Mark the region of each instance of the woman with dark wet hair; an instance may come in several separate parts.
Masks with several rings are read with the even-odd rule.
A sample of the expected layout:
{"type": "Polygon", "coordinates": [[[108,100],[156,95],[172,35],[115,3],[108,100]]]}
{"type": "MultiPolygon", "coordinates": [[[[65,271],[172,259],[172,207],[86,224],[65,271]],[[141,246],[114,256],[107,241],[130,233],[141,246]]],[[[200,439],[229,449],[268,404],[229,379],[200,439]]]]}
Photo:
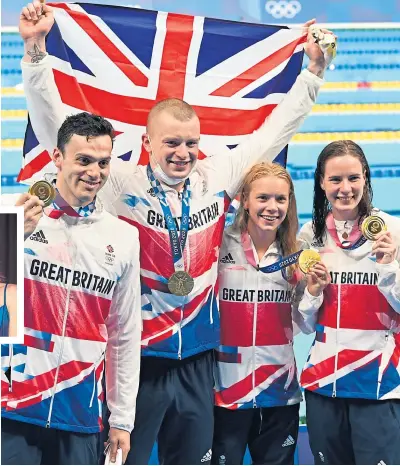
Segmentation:
{"type": "Polygon", "coordinates": [[[314,342],[301,377],[301,384],[305,391],[307,421],[311,447],[316,464],[400,464],[400,281],[399,262],[400,220],[372,206],[372,191],[370,169],[362,149],[354,141],[334,141],[324,148],[317,161],[314,190],[313,220],[302,227],[300,238],[319,252],[331,275],[331,283],[324,289],[324,301],[319,311],[314,342]]]}

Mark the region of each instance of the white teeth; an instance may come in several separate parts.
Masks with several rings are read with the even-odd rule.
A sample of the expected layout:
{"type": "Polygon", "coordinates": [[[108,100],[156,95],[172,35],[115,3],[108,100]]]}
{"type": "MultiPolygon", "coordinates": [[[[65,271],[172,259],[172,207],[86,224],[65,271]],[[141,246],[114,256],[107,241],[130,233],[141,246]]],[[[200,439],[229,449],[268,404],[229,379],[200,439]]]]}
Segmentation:
{"type": "Polygon", "coordinates": [[[269,221],[274,221],[277,217],[268,216],[264,215],[261,215],[261,217],[269,221]]]}

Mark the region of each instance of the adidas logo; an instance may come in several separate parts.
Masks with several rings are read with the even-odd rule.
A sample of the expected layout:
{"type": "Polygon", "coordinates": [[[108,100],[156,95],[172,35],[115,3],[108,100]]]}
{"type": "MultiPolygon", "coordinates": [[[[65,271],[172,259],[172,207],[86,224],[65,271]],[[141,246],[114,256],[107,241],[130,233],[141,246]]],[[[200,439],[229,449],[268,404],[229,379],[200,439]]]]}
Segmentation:
{"type": "Polygon", "coordinates": [[[378,463],[376,464],[381,465],[383,466],[387,464],[382,460],[378,463]]]}
{"type": "Polygon", "coordinates": [[[234,261],[232,256],[231,253],[228,253],[225,257],[221,258],[220,261],[222,263],[226,263],[235,264],[235,261],[234,261]]]}
{"type": "Polygon", "coordinates": [[[285,447],[293,445],[295,442],[295,441],[291,435],[290,434],[282,445],[282,447],[285,447]]]}
{"type": "Polygon", "coordinates": [[[212,450],[210,449],[209,449],[206,454],[205,454],[201,460],[202,463],[206,462],[211,461],[212,454],[212,450]]]}
{"type": "Polygon", "coordinates": [[[41,230],[36,233],[32,234],[29,239],[40,242],[47,244],[48,244],[48,242],[42,230],[41,230]]]}
{"type": "Polygon", "coordinates": [[[322,462],[325,462],[324,456],[322,452],[319,452],[319,455],[322,462]]]}

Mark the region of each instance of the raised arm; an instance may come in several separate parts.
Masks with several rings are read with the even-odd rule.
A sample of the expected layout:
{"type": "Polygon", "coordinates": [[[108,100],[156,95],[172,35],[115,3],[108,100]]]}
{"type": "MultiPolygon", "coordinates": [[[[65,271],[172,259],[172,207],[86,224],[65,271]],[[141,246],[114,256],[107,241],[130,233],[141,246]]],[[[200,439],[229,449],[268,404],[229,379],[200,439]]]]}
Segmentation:
{"type": "Polygon", "coordinates": [[[108,407],[111,413],[109,421],[110,427],[109,438],[111,445],[111,459],[115,458],[116,451],[118,446],[122,448],[124,462],[130,449],[129,438],[134,425],[136,406],[136,399],[139,385],[141,325],[141,308],[139,250],[139,239],[137,230],[129,227],[129,234],[133,241],[133,248],[128,252],[130,259],[126,268],[117,284],[113,297],[109,316],[107,320],[108,340],[106,354],[106,391],[108,407]]]}
{"type": "MultiPolygon", "coordinates": [[[[323,83],[323,77],[326,66],[326,62],[323,53],[309,31],[305,51],[310,59],[308,69],[303,71],[298,77],[292,88],[259,129],[255,131],[227,156],[226,154],[217,155],[201,162],[209,164],[210,169],[215,169],[219,177],[224,172],[227,186],[227,191],[230,196],[235,194],[244,172],[250,167],[256,163],[264,161],[272,161],[291,140],[311,110],[316,100],[318,91],[323,83]]],[[[312,20],[304,24],[308,32],[310,27],[316,21],[312,20]]]]}
{"type": "Polygon", "coordinates": [[[58,130],[66,116],[65,111],[56,87],[49,58],[46,51],[45,39],[54,23],[53,8],[36,0],[22,9],[19,24],[19,31],[24,43],[24,54],[21,64],[24,88],[26,98],[32,126],[40,144],[51,154],[56,146],[58,130]]]}

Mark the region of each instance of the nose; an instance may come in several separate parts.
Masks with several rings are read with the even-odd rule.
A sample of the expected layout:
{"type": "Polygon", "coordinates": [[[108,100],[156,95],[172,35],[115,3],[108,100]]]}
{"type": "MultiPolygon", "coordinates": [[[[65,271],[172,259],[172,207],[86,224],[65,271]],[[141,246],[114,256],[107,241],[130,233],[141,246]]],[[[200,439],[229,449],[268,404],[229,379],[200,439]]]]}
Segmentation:
{"type": "Polygon", "coordinates": [[[343,193],[347,193],[351,192],[351,185],[348,179],[343,179],[340,186],[340,191],[343,193]]]}
{"type": "Polygon", "coordinates": [[[87,177],[88,175],[91,179],[95,180],[99,179],[101,174],[101,170],[99,166],[94,164],[90,166],[89,166],[86,171],[87,177]]]}
{"type": "Polygon", "coordinates": [[[185,143],[183,141],[177,148],[176,146],[175,153],[176,155],[183,160],[186,160],[189,156],[189,152],[187,147],[185,143]]]}
{"type": "Polygon", "coordinates": [[[276,213],[278,209],[277,207],[277,203],[275,198],[269,198],[265,208],[268,212],[272,213],[276,213]]]}

